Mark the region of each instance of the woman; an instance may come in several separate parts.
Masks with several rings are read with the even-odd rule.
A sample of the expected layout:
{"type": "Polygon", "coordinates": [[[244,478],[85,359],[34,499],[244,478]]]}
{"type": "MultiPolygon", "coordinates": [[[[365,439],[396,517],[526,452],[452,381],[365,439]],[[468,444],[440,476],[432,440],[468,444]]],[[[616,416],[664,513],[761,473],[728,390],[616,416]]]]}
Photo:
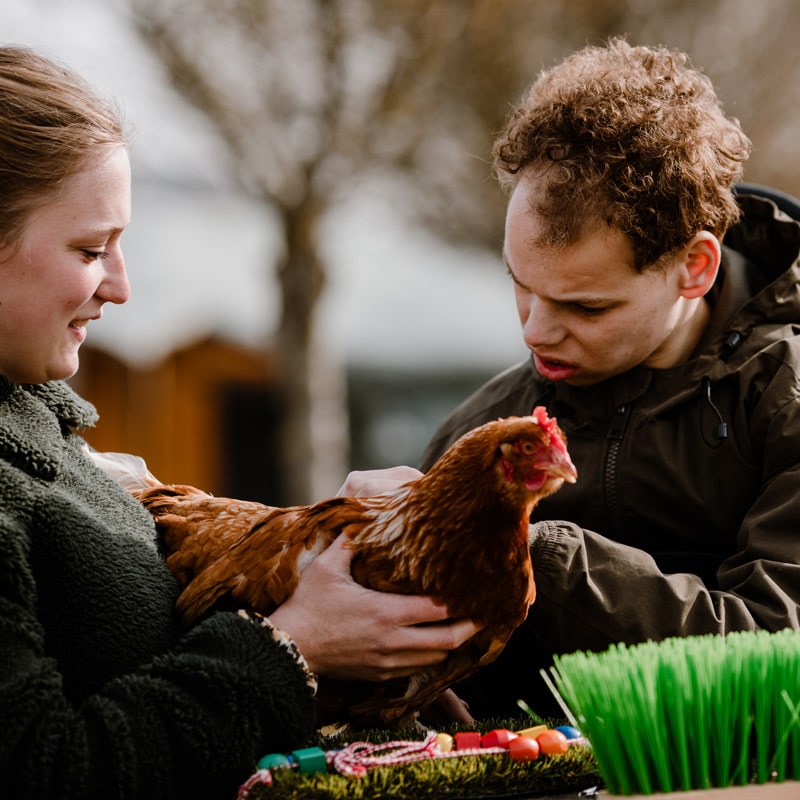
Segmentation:
{"type": "Polygon", "coordinates": [[[313,728],[315,674],[377,680],[404,674],[440,659],[474,632],[471,622],[446,624],[447,611],[424,598],[371,593],[354,583],[348,573],[353,551],[334,545],[308,569],[295,594],[267,620],[228,612],[213,615],[187,632],[180,629],[172,612],[179,588],[160,559],[152,518],[90,459],[78,431],[96,420],[95,410],[61,382],[75,373],[89,324],[101,319],[105,303],[125,303],[130,292],[120,240],[130,218],[130,168],[124,127],[113,106],[100,99],[73,73],[26,48],[2,47],[0,51],[0,572],[0,780],[5,795],[16,798],[223,798],[232,796],[260,754],[300,746],[313,728]]]}

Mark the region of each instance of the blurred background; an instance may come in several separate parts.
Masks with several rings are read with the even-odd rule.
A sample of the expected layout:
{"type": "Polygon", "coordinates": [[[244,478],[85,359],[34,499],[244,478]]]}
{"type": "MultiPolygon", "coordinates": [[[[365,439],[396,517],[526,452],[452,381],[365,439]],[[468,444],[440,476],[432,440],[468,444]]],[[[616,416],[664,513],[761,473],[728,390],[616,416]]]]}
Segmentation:
{"type": "Polygon", "coordinates": [[[102,323],[93,325],[73,384],[102,413],[99,425],[86,436],[97,448],[139,453],[162,480],[195,484],[212,492],[282,504],[311,502],[335,492],[349,470],[417,462],[428,439],[445,414],[489,376],[524,357],[509,281],[500,260],[504,199],[492,178],[489,160],[492,139],[535,74],[576,48],[622,34],[635,44],[661,44],[685,50],[712,79],[728,113],[738,117],[755,145],[744,179],[800,195],[800,62],[792,51],[800,28],[800,4],[793,0],[427,0],[4,0],[0,8],[0,41],[31,45],[73,67],[119,101],[133,129],[133,221],[123,240],[134,297],[125,307],[107,308],[102,323]]]}

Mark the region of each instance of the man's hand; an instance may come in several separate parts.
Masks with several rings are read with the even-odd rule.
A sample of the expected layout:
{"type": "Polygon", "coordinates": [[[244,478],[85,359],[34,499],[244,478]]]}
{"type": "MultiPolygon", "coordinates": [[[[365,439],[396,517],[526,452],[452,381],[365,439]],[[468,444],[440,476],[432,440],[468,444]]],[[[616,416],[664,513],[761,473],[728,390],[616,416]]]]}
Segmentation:
{"type": "Polygon", "coordinates": [[[344,483],[337,493],[337,496],[354,497],[368,497],[390,491],[402,485],[418,478],[423,474],[419,470],[406,466],[398,466],[379,470],[354,471],[349,474],[344,483]]]}

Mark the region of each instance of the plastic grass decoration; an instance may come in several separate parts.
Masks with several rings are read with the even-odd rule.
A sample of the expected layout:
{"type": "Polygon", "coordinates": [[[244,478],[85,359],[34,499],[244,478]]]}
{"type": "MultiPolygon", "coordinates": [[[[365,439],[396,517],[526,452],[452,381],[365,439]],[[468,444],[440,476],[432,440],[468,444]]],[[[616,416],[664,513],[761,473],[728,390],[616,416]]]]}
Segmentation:
{"type": "MultiPolygon", "coordinates": [[[[332,773],[302,774],[294,770],[274,770],[273,785],[256,785],[248,793],[247,800],[388,800],[474,800],[481,798],[533,797],[549,792],[576,792],[599,784],[600,778],[593,752],[589,747],[574,747],[563,755],[539,758],[532,762],[522,763],[514,761],[506,755],[491,755],[440,760],[427,760],[396,766],[371,769],[361,778],[332,773]]],[[[419,729],[348,731],[333,736],[321,737],[307,743],[327,749],[344,746],[352,741],[388,742],[399,738],[410,739],[422,737],[419,729]]],[[[483,732],[496,728],[519,728],[520,720],[498,719],[484,720],[479,726],[455,724],[448,729],[451,734],[464,730],[479,730],[483,732]]]]}
{"type": "Polygon", "coordinates": [[[727,635],[677,638],[631,646],[618,645],[598,654],[580,652],[557,657],[549,673],[572,721],[592,743],[600,773],[612,794],[648,794],[800,779],[800,633],[787,630],[779,632],[740,632],[727,635]]]}

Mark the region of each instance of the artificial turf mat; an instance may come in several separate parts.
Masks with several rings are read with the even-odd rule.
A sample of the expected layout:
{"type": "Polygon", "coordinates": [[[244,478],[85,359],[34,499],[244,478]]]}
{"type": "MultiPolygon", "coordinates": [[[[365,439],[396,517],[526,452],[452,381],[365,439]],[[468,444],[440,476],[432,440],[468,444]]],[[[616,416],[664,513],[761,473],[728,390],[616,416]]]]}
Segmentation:
{"type": "MultiPolygon", "coordinates": [[[[302,774],[292,769],[272,769],[273,785],[255,784],[247,794],[248,800],[373,800],[380,798],[396,800],[468,800],[480,798],[507,798],[534,797],[539,794],[579,791],[601,783],[591,748],[584,746],[573,746],[564,755],[542,756],[531,762],[519,763],[504,755],[486,755],[424,760],[407,764],[370,769],[363,777],[345,776],[333,773],[302,774]]],[[[317,746],[327,750],[339,748],[355,741],[377,743],[400,740],[423,740],[425,735],[418,730],[392,731],[377,730],[345,733],[311,742],[307,746],[317,746]]],[[[498,728],[517,730],[528,726],[526,722],[518,719],[486,721],[472,727],[460,726],[441,727],[436,730],[452,734],[469,729],[484,732],[498,728]]]]}

